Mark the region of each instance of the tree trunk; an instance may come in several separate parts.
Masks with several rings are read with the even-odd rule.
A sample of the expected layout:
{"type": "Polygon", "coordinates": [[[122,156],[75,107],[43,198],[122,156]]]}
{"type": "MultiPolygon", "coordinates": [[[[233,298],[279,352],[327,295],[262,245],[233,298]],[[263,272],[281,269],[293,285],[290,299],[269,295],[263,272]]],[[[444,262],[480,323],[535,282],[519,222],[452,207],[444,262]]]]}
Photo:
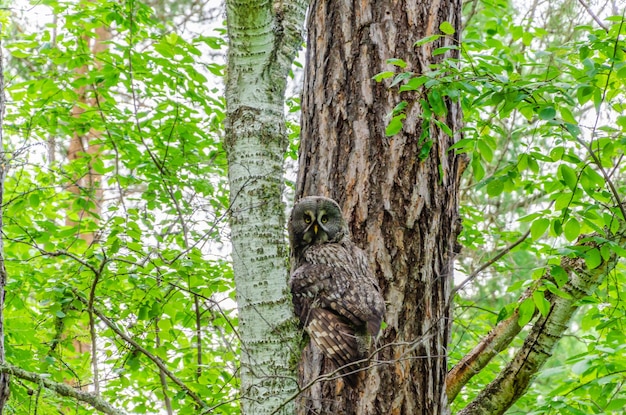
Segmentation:
{"type": "MultiPolygon", "coordinates": [[[[103,189],[101,185],[102,175],[93,168],[96,159],[100,158],[101,146],[98,142],[101,138],[102,132],[92,128],[85,132],[76,130],[68,144],[67,159],[72,162],[88,157],[87,169],[78,176],[74,177],[68,187],[69,191],[74,194],[76,200],[83,198],[89,201],[91,206],[87,209],[81,209],[78,213],[78,223],[69,216],[66,217],[66,225],[78,227],[78,237],[85,241],[87,246],[91,246],[94,241],[94,233],[82,225],[81,221],[90,216],[100,216],[103,198],[103,189]]],[[[96,395],[100,394],[100,384],[97,355],[96,326],[92,308],[98,281],[97,277],[92,283],[90,294],[89,317],[89,329],[85,328],[85,332],[89,331],[89,337],[75,338],[72,342],[75,352],[79,354],[91,353],[92,380],[91,385],[96,395]]],[[[93,64],[98,68],[102,65],[98,58],[98,54],[108,50],[108,40],[112,37],[109,29],[104,26],[98,26],[93,33],[93,39],[86,34],[83,38],[90,51],[94,56],[93,64]]],[[[99,110],[99,105],[96,87],[80,86],[76,92],[79,97],[79,101],[71,110],[72,116],[80,120],[87,107],[99,110]]],[[[92,68],[86,64],[76,69],[78,77],[83,77],[92,68]]],[[[68,383],[82,389],[86,388],[81,379],[69,379],[68,383]]],[[[65,323],[60,320],[58,327],[64,328],[65,323]]],[[[59,329],[58,336],[64,336],[63,332],[59,329]]],[[[53,349],[59,343],[55,341],[53,349]]]]}
{"type": "MultiPolygon", "coordinates": [[[[450,332],[450,290],[455,243],[459,229],[458,198],[459,179],[463,163],[449,148],[459,137],[462,119],[459,104],[446,101],[446,115],[438,118],[452,129],[454,138],[420,119],[422,110],[418,103],[421,92],[402,96],[408,103],[403,131],[391,137],[385,137],[385,123],[400,98],[396,91],[371,79],[375,74],[393,69],[385,60],[400,57],[408,63],[405,70],[421,73],[427,72],[430,65],[447,55],[432,56],[433,48],[457,44],[458,38],[446,37],[421,47],[413,47],[418,38],[440,33],[439,26],[445,20],[460,32],[460,1],[389,2],[328,0],[312,3],[309,14],[306,71],[302,107],[302,136],[297,191],[297,197],[316,194],[331,197],[338,201],[348,219],[355,242],[366,250],[387,302],[386,327],[378,343],[378,353],[364,380],[354,389],[337,387],[336,381],[321,381],[304,391],[299,400],[298,413],[385,414],[444,414],[449,412],[445,390],[447,344],[450,332]],[[430,139],[433,145],[428,153],[424,147],[430,139]]],[[[310,347],[303,354],[300,383],[305,386],[327,371],[326,363],[310,347]]]]}
{"type": "Polygon", "coordinates": [[[228,78],[226,86],[227,113],[225,147],[228,155],[231,208],[231,224],[232,253],[239,315],[239,334],[242,342],[241,365],[241,402],[243,414],[293,413],[293,407],[286,403],[296,392],[297,385],[294,376],[294,364],[298,341],[298,334],[287,284],[286,250],[283,193],[283,158],[287,144],[283,106],[286,81],[294,56],[301,45],[306,2],[299,0],[283,3],[259,1],[230,1],[226,2],[229,41],[228,62],[228,78]]]}

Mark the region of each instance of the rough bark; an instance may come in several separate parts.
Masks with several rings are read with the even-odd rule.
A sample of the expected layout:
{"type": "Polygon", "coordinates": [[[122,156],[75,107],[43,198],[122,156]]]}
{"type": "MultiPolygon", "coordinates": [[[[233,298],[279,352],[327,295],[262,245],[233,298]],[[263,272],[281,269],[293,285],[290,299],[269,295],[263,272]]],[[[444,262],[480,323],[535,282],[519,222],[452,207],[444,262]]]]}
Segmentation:
{"type": "Polygon", "coordinates": [[[456,137],[449,137],[431,125],[432,148],[424,161],[417,156],[423,145],[421,109],[417,102],[421,92],[401,97],[409,102],[404,128],[395,136],[385,137],[387,116],[399,101],[397,92],[373,81],[372,75],[392,68],[385,59],[402,58],[408,63],[407,70],[419,73],[428,71],[429,65],[442,57],[433,58],[431,52],[436,47],[453,44],[459,40],[447,37],[422,47],[413,47],[416,40],[439,32],[439,25],[446,20],[460,30],[460,1],[442,1],[392,2],[328,0],[312,2],[309,15],[306,70],[302,107],[302,136],[296,197],[316,194],[336,198],[349,221],[354,241],[367,252],[387,302],[386,328],[378,342],[378,353],[356,390],[341,386],[340,380],[316,381],[321,374],[329,373],[329,367],[314,349],[307,347],[303,353],[300,383],[309,386],[299,397],[298,413],[385,414],[444,414],[449,412],[445,390],[446,354],[450,323],[450,284],[459,217],[457,196],[461,169],[460,159],[448,149],[458,137],[461,125],[460,107],[455,103],[447,102],[448,114],[440,119],[452,129],[456,137]]]}
{"type": "Polygon", "coordinates": [[[286,80],[293,58],[302,44],[302,31],[307,1],[296,0],[283,3],[252,0],[228,0],[226,4],[229,44],[228,61],[228,77],[226,87],[227,116],[224,146],[228,154],[231,210],[231,227],[232,251],[239,315],[239,333],[242,343],[241,366],[241,402],[243,414],[293,413],[293,407],[285,403],[297,388],[294,372],[298,337],[287,284],[285,225],[284,205],[282,201],[283,183],[283,157],[287,144],[283,106],[286,80]]]}
{"type": "MultiPolygon", "coordinates": [[[[568,298],[551,294],[545,294],[551,305],[549,313],[545,316],[540,316],[534,324],[522,347],[518,350],[514,357],[499,374],[474,400],[457,414],[462,415],[503,414],[524,394],[539,370],[550,356],[557,343],[564,335],[575,312],[579,306],[579,300],[591,294],[605,278],[607,274],[615,268],[618,258],[614,252],[607,259],[603,259],[600,265],[592,270],[588,268],[583,257],[563,257],[560,265],[568,273],[569,279],[561,289],[566,293],[568,298]]],[[[580,238],[578,246],[596,250],[600,245],[599,241],[607,241],[606,236],[594,234],[580,238]]],[[[623,223],[619,230],[607,238],[622,247],[626,245],[626,227],[623,223]]]]}
{"type": "MultiPolygon", "coordinates": [[[[4,322],[5,288],[8,278],[5,265],[4,252],[3,222],[4,190],[5,180],[9,161],[4,150],[4,142],[3,125],[5,109],[4,80],[2,47],[0,49],[0,365],[5,365],[4,322]]],[[[0,414],[3,413],[5,405],[9,397],[10,389],[10,375],[6,371],[0,374],[0,414]]]]}

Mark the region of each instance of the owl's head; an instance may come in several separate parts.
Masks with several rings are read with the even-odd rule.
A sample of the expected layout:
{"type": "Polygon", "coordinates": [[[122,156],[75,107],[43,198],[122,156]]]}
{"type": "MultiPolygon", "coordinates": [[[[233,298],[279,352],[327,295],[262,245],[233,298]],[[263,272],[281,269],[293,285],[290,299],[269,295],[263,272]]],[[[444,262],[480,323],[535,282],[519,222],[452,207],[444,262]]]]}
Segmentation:
{"type": "Polygon", "coordinates": [[[348,236],[348,226],[342,215],[339,205],[333,200],[328,198],[317,196],[311,196],[300,199],[295,205],[291,214],[288,227],[291,245],[293,249],[301,248],[310,245],[331,242],[337,242],[348,236]]]}

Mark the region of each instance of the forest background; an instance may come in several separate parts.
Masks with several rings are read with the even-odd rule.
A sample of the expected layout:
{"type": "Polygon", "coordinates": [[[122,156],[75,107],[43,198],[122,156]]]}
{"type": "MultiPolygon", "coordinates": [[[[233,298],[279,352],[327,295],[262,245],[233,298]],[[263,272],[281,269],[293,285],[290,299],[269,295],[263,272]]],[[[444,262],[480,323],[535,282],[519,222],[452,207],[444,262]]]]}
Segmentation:
{"type": "MultiPolygon", "coordinates": [[[[192,1],[154,2],[96,0],[71,2],[47,1],[31,4],[6,3],[1,15],[4,76],[2,155],[2,262],[4,354],[0,370],[12,389],[3,413],[121,413],[240,413],[246,393],[240,393],[240,355],[246,341],[239,334],[235,284],[230,253],[232,201],[225,144],[227,35],[223,7],[192,1]]],[[[370,79],[398,92],[398,105],[385,121],[388,138],[400,132],[407,115],[401,93],[423,89],[437,128],[450,129],[437,118],[447,98],[461,103],[465,127],[454,149],[468,157],[459,197],[463,227],[458,238],[462,247],[455,263],[452,337],[447,351],[450,367],[457,363],[499,323],[514,317],[521,334],[456,393],[450,407],[457,412],[473,401],[519,349],[531,323],[550,311],[549,296],[568,298],[562,257],[581,258],[590,271],[612,263],[596,289],[576,302],[579,309],[552,356],[526,392],[507,413],[619,414],[626,405],[626,308],[624,302],[624,219],[626,124],[626,8],[618,2],[550,1],[465,1],[459,59],[446,59],[427,74],[405,72],[404,56],[388,56],[388,71],[368,74],[370,79]],[[591,234],[600,245],[585,245],[584,236],[591,234]],[[542,279],[548,269],[552,279],[542,279]]],[[[289,142],[283,159],[284,207],[292,205],[296,185],[293,170],[298,156],[300,95],[303,57],[295,60],[284,105],[289,142]]],[[[456,32],[445,22],[434,37],[421,40],[419,47],[456,32]]],[[[417,157],[428,158],[428,144],[417,157]]]]}

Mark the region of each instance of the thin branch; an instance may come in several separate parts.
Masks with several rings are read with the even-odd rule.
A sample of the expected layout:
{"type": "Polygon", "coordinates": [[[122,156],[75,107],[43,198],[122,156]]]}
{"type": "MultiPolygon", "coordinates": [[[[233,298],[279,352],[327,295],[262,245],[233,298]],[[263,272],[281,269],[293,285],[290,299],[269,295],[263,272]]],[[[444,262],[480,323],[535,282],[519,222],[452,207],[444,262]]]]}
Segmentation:
{"type": "Polygon", "coordinates": [[[605,26],[601,19],[597,16],[583,0],[578,0],[578,1],[583,7],[587,12],[600,27],[607,32],[609,31],[609,28],[605,26]]]}
{"type": "MultiPolygon", "coordinates": [[[[159,378],[163,395],[164,404],[168,415],[173,415],[173,410],[171,402],[169,395],[166,375],[163,370],[159,370],[159,378]]],[[[154,326],[155,328],[155,342],[157,349],[161,346],[159,322],[160,318],[157,316],[154,326]]]]}
{"type": "MultiPolygon", "coordinates": [[[[119,327],[106,317],[104,314],[94,307],[93,311],[101,320],[106,325],[112,330],[121,338],[129,344],[136,350],[140,352],[150,360],[163,372],[179,387],[189,395],[200,407],[204,409],[208,408],[207,402],[205,402],[183,382],[170,371],[163,363],[161,359],[151,353],[137,342],[131,337],[118,328],[119,327]]],[[[75,289],[73,291],[77,298],[86,305],[88,305],[88,301],[75,289]]]]}
{"type": "Polygon", "coordinates": [[[530,234],[530,229],[522,235],[518,240],[512,243],[501,250],[491,259],[485,263],[473,272],[464,280],[460,284],[453,288],[450,295],[450,299],[454,298],[455,294],[460,290],[466,285],[472,281],[483,271],[492,265],[516,247],[526,240],[526,239],[530,234]]]}
{"type": "Polygon", "coordinates": [[[89,324],[89,328],[91,340],[91,355],[93,375],[94,393],[99,396],[100,385],[99,384],[99,377],[97,353],[97,339],[96,326],[93,312],[93,308],[95,299],[95,292],[99,281],[106,266],[107,262],[106,253],[103,252],[104,258],[101,262],[97,273],[94,273],[94,279],[90,289],[88,304],[89,324]]]}
{"type": "Polygon", "coordinates": [[[125,415],[125,412],[116,408],[98,396],[92,393],[82,391],[64,383],[58,383],[49,379],[46,374],[40,374],[26,371],[18,367],[8,364],[0,365],[0,373],[13,375],[18,378],[32,382],[56,393],[62,396],[68,397],[87,404],[99,411],[106,414],[115,415],[125,415]]]}

